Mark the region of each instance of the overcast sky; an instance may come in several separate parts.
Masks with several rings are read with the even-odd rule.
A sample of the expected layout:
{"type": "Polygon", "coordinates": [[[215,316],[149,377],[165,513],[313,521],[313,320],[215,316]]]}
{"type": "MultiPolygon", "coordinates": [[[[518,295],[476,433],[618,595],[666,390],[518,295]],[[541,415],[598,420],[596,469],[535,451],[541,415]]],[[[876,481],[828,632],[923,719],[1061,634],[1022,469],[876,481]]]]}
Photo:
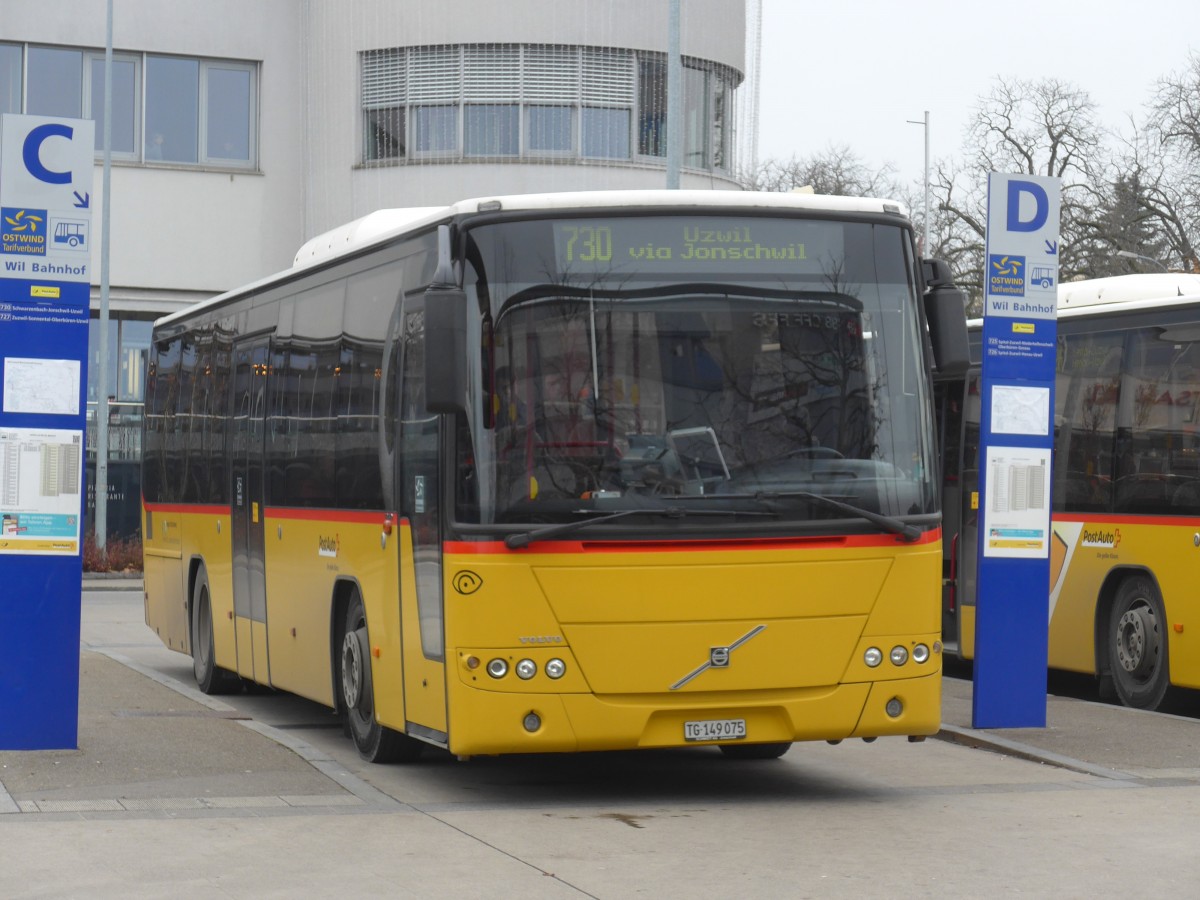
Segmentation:
{"type": "Polygon", "coordinates": [[[932,158],[958,155],[963,145],[963,131],[978,97],[989,91],[997,75],[1035,79],[1055,76],[1088,91],[1100,108],[1101,123],[1117,129],[1143,108],[1157,77],[1183,70],[1190,52],[1200,53],[1200,0],[1006,0],[981,4],[970,0],[824,0],[764,0],[758,159],[806,156],[838,143],[848,145],[873,168],[891,161],[904,182],[921,182],[924,161],[924,129],[905,120],[923,120],[925,110],[930,110],[932,158]]]}

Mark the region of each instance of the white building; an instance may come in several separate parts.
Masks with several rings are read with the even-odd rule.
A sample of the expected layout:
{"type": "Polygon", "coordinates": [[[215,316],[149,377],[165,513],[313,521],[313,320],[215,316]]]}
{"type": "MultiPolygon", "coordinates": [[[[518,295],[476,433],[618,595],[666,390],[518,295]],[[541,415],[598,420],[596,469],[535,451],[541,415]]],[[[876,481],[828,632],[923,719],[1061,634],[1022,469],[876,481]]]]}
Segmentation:
{"type": "MultiPolygon", "coordinates": [[[[441,205],[472,196],[540,191],[663,187],[665,183],[667,0],[195,0],[114,0],[110,265],[110,392],[119,402],[140,403],[151,321],[157,316],[290,266],[297,249],[310,237],[383,207],[441,205]]],[[[759,0],[684,0],[681,21],[683,155],[681,188],[738,189],[739,149],[753,142],[753,94],[746,83],[747,57],[756,58],[756,33],[747,52],[747,5],[753,21],[759,0]]],[[[0,0],[0,112],[97,119],[97,195],[100,179],[107,5],[99,0],[0,0]]],[[[101,272],[96,241],[91,271],[101,272]]],[[[93,311],[99,308],[99,285],[93,285],[93,311]]],[[[105,198],[97,196],[97,230],[105,198]]]]}

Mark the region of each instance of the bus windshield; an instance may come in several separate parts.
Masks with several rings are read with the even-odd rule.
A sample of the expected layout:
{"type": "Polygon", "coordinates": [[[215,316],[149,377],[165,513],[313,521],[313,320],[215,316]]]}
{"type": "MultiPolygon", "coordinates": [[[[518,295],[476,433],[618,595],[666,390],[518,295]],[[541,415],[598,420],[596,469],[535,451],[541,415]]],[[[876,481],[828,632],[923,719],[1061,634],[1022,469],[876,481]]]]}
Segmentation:
{"type": "Polygon", "coordinates": [[[476,227],[469,232],[467,284],[484,314],[477,411],[460,443],[460,483],[459,521],[480,523],[567,523],[590,511],[668,508],[705,514],[701,522],[756,512],[755,526],[846,520],[847,506],[890,517],[936,512],[928,418],[909,239],[899,226],[807,219],[681,215],[504,222],[476,227]]]}

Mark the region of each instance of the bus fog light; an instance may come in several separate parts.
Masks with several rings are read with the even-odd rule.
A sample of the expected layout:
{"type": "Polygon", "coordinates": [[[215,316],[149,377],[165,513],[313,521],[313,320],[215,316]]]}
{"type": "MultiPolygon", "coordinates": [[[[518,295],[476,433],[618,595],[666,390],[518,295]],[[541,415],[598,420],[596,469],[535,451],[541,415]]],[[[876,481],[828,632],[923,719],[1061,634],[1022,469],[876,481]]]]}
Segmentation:
{"type": "Polygon", "coordinates": [[[527,680],[532,678],[536,675],[537,669],[536,663],[529,659],[522,659],[516,664],[514,669],[518,677],[523,680],[527,680]]]}
{"type": "Polygon", "coordinates": [[[500,658],[494,658],[487,663],[487,671],[490,676],[497,679],[503,678],[508,673],[508,665],[506,661],[500,658]]]}
{"type": "Polygon", "coordinates": [[[542,724],[540,716],[535,712],[528,712],[523,719],[523,727],[528,733],[533,733],[539,730],[542,724]]]}
{"type": "Polygon", "coordinates": [[[873,668],[878,666],[882,661],[882,652],[879,648],[871,647],[864,652],[864,661],[867,666],[873,668]]]}
{"type": "Polygon", "coordinates": [[[900,666],[905,664],[908,659],[908,651],[904,646],[896,645],[890,652],[890,660],[893,665],[900,666]]]}
{"type": "Polygon", "coordinates": [[[929,648],[923,644],[918,644],[913,648],[912,657],[915,663],[922,664],[928,661],[930,654],[929,648]]]}
{"type": "Polygon", "coordinates": [[[545,664],[545,674],[552,679],[560,679],[565,673],[565,665],[564,661],[558,658],[552,658],[545,664]]]}
{"type": "Polygon", "coordinates": [[[897,718],[903,713],[903,705],[900,699],[894,697],[888,701],[885,707],[885,710],[888,716],[892,718],[897,718]]]}

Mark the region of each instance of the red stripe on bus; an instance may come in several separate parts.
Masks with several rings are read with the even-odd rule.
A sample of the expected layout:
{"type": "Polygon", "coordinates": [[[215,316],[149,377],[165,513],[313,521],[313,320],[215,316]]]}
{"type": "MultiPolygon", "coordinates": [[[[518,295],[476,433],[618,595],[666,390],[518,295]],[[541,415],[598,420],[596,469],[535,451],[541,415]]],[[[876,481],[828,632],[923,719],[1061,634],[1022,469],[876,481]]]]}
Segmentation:
{"type": "MultiPolygon", "coordinates": [[[[898,536],[886,535],[847,535],[814,537],[693,540],[611,541],[547,541],[529,545],[530,552],[565,554],[587,552],[698,552],[790,549],[794,550],[838,548],[889,547],[900,545],[928,545],[941,539],[941,528],[925,532],[917,541],[907,542],[898,536]]],[[[464,555],[490,555],[516,552],[507,548],[502,541],[483,541],[479,542],[447,541],[444,547],[445,553],[464,555]]]]}

